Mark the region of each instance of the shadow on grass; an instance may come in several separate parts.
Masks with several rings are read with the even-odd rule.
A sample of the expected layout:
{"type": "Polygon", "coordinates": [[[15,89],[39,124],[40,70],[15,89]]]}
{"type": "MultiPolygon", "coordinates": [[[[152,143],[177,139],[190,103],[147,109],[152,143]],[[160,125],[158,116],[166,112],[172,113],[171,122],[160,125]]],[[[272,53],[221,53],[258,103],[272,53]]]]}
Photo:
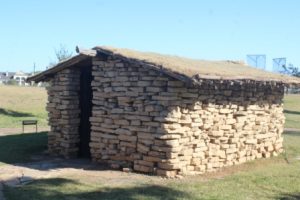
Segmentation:
{"type": "Polygon", "coordinates": [[[47,149],[47,132],[40,132],[38,133],[31,133],[19,134],[0,136],[0,163],[11,164],[18,166],[44,171],[47,171],[55,169],[64,168],[85,169],[92,170],[109,170],[110,168],[105,164],[94,163],[89,159],[78,159],[80,158],[72,159],[62,159],[64,158],[50,156],[44,153],[47,149]]]}
{"type": "Polygon", "coordinates": [[[35,116],[30,113],[19,112],[11,110],[0,108],[0,114],[9,116],[14,117],[33,117],[35,116]]]}
{"type": "Polygon", "coordinates": [[[300,131],[296,130],[294,131],[284,131],[283,135],[297,136],[300,136],[300,131]]]}
{"type": "Polygon", "coordinates": [[[189,194],[169,187],[154,185],[145,185],[130,187],[101,187],[101,185],[90,185],[78,182],[73,180],[61,178],[54,178],[50,179],[44,179],[35,181],[30,184],[21,187],[13,188],[6,186],[4,188],[4,194],[7,199],[13,200],[17,200],[21,199],[24,200],[41,199],[54,200],[61,199],[65,200],[70,199],[78,199],[83,200],[87,199],[91,200],[102,199],[112,199],[116,200],[121,199],[133,200],[140,199],[159,199],[163,200],[168,199],[168,200],[183,199],[191,199],[189,194]]]}
{"type": "Polygon", "coordinates": [[[279,197],[275,199],[284,200],[299,200],[300,198],[300,193],[296,193],[294,194],[283,194],[279,197]]]}
{"type": "Polygon", "coordinates": [[[18,163],[27,162],[31,160],[31,156],[38,153],[41,153],[46,150],[47,146],[47,136],[46,132],[41,132],[39,133],[30,133],[22,134],[10,135],[0,136],[0,162],[10,164],[18,163]]]}
{"type": "Polygon", "coordinates": [[[300,115],[300,112],[298,111],[284,110],[284,113],[289,114],[293,114],[300,115]]]}

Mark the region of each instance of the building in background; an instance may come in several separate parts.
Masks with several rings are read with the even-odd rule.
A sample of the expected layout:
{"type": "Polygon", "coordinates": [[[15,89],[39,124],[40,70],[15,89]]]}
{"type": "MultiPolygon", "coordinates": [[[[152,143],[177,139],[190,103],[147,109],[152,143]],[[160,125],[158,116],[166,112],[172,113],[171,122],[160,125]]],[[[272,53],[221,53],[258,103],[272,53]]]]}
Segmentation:
{"type": "Polygon", "coordinates": [[[13,72],[0,72],[0,84],[8,84],[10,80],[12,80],[14,76],[15,73],[13,72]]]}
{"type": "Polygon", "coordinates": [[[26,79],[30,76],[30,74],[22,72],[23,71],[19,71],[15,73],[13,77],[13,79],[17,82],[19,86],[26,85],[28,85],[28,83],[26,83],[26,79]]]}
{"type": "Polygon", "coordinates": [[[22,72],[23,71],[19,71],[17,72],[0,72],[0,84],[12,85],[27,86],[30,84],[28,83],[26,83],[26,79],[33,74],[22,72]]]}

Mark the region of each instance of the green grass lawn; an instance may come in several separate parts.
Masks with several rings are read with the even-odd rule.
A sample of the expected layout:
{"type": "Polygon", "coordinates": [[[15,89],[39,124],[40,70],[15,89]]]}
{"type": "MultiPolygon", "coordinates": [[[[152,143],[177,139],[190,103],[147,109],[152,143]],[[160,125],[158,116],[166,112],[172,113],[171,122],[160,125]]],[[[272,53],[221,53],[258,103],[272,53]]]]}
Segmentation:
{"type": "Polygon", "coordinates": [[[47,146],[47,136],[46,132],[42,132],[40,133],[20,134],[12,135],[0,136],[0,166],[4,164],[9,164],[25,162],[30,161],[30,157],[34,154],[40,153],[46,150],[47,146]]]}
{"type": "Polygon", "coordinates": [[[290,128],[295,128],[300,129],[300,95],[286,95],[284,101],[284,111],[286,118],[286,122],[285,127],[290,128]]]}
{"type": "MultiPolygon", "coordinates": [[[[182,180],[174,180],[125,184],[121,186],[108,185],[104,183],[96,183],[74,177],[63,177],[37,180],[27,185],[21,187],[13,188],[4,186],[4,194],[8,200],[40,200],[44,199],[55,200],[116,199],[168,199],[172,200],[179,199],[269,199],[300,199],[300,159],[300,136],[300,132],[286,132],[284,135],[284,142],[285,152],[279,156],[269,159],[262,159],[246,163],[238,166],[234,166],[217,173],[208,173],[202,176],[188,177],[182,180]]],[[[34,117],[39,119],[41,124],[46,124],[46,112],[44,108],[46,103],[46,94],[43,88],[30,88],[0,87],[0,127],[14,127],[19,126],[20,120],[34,117]],[[7,94],[2,98],[3,94],[7,94]]],[[[0,136],[0,164],[9,164],[30,161],[31,155],[40,153],[46,149],[47,138],[46,133],[40,133],[36,134],[25,134],[6,136],[0,136]]],[[[285,105],[286,127],[293,128],[300,128],[300,95],[287,95],[284,101],[285,105]]]]}
{"type": "Polygon", "coordinates": [[[16,188],[4,187],[4,193],[8,200],[40,200],[44,199],[53,200],[75,200],[118,199],[178,199],[238,199],[300,199],[300,161],[296,159],[300,154],[300,132],[289,132],[284,135],[285,139],[284,144],[286,152],[278,157],[253,161],[242,165],[231,167],[232,173],[228,173],[225,168],[223,175],[215,177],[211,174],[207,174],[202,176],[186,178],[182,180],[171,180],[152,183],[143,182],[138,184],[132,184],[121,186],[108,186],[101,182],[97,184],[76,178],[65,177],[39,180],[25,186],[16,188]]]}
{"type": "Polygon", "coordinates": [[[0,128],[10,128],[21,127],[21,121],[27,119],[37,119],[40,126],[47,126],[47,113],[45,109],[47,98],[47,96],[45,88],[31,87],[7,86],[0,86],[0,128]]]}

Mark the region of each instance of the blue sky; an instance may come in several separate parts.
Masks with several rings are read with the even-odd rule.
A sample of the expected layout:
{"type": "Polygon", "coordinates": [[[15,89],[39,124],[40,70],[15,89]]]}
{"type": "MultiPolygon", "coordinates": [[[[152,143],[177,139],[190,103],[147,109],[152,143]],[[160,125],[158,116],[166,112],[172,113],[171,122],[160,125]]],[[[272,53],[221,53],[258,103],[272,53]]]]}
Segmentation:
{"type": "Polygon", "coordinates": [[[135,0],[88,0],[84,1],[66,0],[53,0],[49,1],[33,0],[22,1],[12,0],[8,1],[0,0],[0,71],[14,71],[21,70],[29,72],[33,71],[33,63],[36,63],[37,70],[44,70],[51,61],[55,60],[54,49],[64,44],[70,51],[74,51],[76,45],[87,48],[99,45],[105,45],[128,48],[145,51],[150,51],[201,59],[218,60],[228,59],[233,60],[245,60],[247,54],[267,54],[267,67],[271,67],[271,59],[277,57],[287,57],[288,62],[300,67],[300,1],[294,0],[206,0],[153,0],[149,1],[135,0]]]}

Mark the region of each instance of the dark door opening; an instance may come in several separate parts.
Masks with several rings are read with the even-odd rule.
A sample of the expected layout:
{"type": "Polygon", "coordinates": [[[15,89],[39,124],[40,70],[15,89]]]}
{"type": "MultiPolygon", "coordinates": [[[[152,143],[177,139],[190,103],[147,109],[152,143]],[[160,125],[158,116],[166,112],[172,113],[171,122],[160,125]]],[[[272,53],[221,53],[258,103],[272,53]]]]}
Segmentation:
{"type": "Polygon", "coordinates": [[[79,130],[80,139],[79,146],[79,157],[90,158],[90,146],[89,148],[90,139],[91,125],[89,119],[91,115],[92,111],[92,89],[91,85],[92,77],[91,71],[92,67],[90,64],[89,66],[85,66],[81,68],[80,85],[80,110],[81,108],[80,118],[81,118],[79,130]]]}

